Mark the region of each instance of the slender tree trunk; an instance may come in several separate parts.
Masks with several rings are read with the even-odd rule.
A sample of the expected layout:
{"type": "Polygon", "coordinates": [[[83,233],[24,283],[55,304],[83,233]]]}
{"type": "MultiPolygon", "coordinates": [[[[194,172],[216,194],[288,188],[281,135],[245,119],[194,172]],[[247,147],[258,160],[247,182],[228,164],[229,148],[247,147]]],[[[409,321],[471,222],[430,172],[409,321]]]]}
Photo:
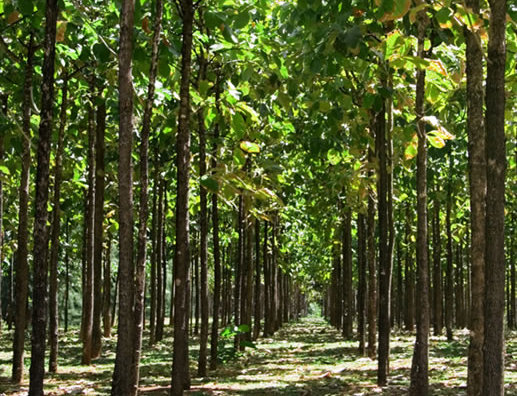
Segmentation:
{"type": "Polygon", "coordinates": [[[58,136],[54,173],[54,189],[52,219],[51,244],[50,259],[49,304],[49,342],[50,346],[49,365],[49,372],[53,373],[57,372],[58,338],[58,322],[59,318],[58,309],[58,270],[59,248],[60,222],[60,203],[61,189],[62,169],[63,141],[67,115],[68,76],[66,74],[63,78],[62,96],[58,136]]]}
{"type": "MultiPolygon", "coordinates": [[[[200,345],[198,364],[198,376],[205,377],[207,373],[207,352],[208,330],[208,247],[207,243],[208,237],[208,208],[207,191],[200,183],[200,294],[201,322],[200,345]]],[[[201,180],[206,175],[207,171],[206,148],[206,129],[203,113],[204,107],[199,108],[197,115],[199,138],[199,175],[201,180]]],[[[207,65],[204,52],[200,56],[200,61],[199,80],[206,80],[206,73],[207,65]]]]}
{"type": "Polygon", "coordinates": [[[86,211],[85,215],[87,228],[86,239],[85,285],[83,302],[84,320],[84,333],[82,355],[82,364],[87,365],[91,364],[92,354],[93,310],[94,296],[94,261],[95,247],[94,243],[95,225],[95,173],[95,142],[96,138],[95,127],[95,113],[94,108],[95,98],[95,85],[94,87],[93,76],[90,82],[90,100],[88,112],[88,190],[86,211]]]}
{"type": "Polygon", "coordinates": [[[151,63],[150,67],[148,88],[144,111],[140,141],[140,181],[139,216],[136,267],[134,301],[134,335],[133,356],[131,376],[133,390],[131,394],[133,396],[138,393],[139,376],[139,368],[142,345],[142,336],[144,321],[145,307],[144,303],[145,297],[145,277],[147,250],[148,197],[149,181],[149,173],[148,169],[149,159],[149,139],[151,126],[155,87],[158,65],[158,60],[163,4],[162,0],[156,0],[155,4],[154,25],[151,54],[151,63]]]}
{"type": "Polygon", "coordinates": [[[397,239],[396,244],[397,266],[397,303],[396,322],[399,329],[402,329],[402,314],[404,310],[404,296],[403,275],[402,254],[402,250],[400,246],[400,239],[397,239]]]}
{"type": "Polygon", "coordinates": [[[358,274],[358,288],[357,303],[358,329],[357,331],[359,343],[359,352],[362,356],[366,354],[365,330],[366,318],[366,298],[368,293],[367,286],[367,269],[366,246],[366,230],[365,215],[359,212],[357,219],[357,241],[358,245],[357,250],[358,274]]]}
{"type": "Polygon", "coordinates": [[[260,222],[257,218],[255,221],[255,274],[254,299],[254,318],[253,339],[255,340],[259,337],[261,326],[261,282],[260,259],[260,222]]]}
{"type": "Polygon", "coordinates": [[[411,222],[410,224],[411,215],[410,206],[407,204],[406,211],[405,244],[406,248],[405,261],[405,279],[406,299],[405,326],[406,330],[412,332],[414,329],[415,304],[414,293],[414,281],[412,259],[410,239],[411,231],[411,222]]]}
{"type": "Polygon", "coordinates": [[[155,341],[160,342],[163,337],[163,325],[162,321],[163,303],[163,289],[165,285],[165,281],[163,278],[163,272],[162,267],[164,248],[163,243],[163,239],[165,235],[164,214],[164,180],[160,178],[158,189],[158,208],[157,212],[158,214],[156,239],[156,251],[157,249],[156,260],[156,306],[155,341]]]}
{"type": "MultiPolygon", "coordinates": [[[[427,139],[424,121],[422,119],[424,112],[425,80],[425,70],[418,70],[417,74],[415,111],[417,119],[417,133],[418,137],[417,162],[417,246],[417,300],[418,301],[416,318],[417,326],[417,332],[412,363],[409,393],[412,396],[424,396],[428,394],[429,383],[428,374],[428,347],[429,325],[429,285],[427,237],[427,147],[427,139]]],[[[424,59],[424,49],[425,33],[428,23],[425,9],[418,13],[418,57],[424,59]]]]}
{"type": "Polygon", "coordinates": [[[278,226],[276,217],[272,223],[271,242],[271,273],[271,309],[272,335],[278,328],[277,319],[278,291],[277,284],[278,274],[276,250],[276,239],[278,226]]]}
{"type": "Polygon", "coordinates": [[[69,257],[70,235],[70,229],[69,225],[70,221],[67,216],[66,225],[66,238],[67,242],[65,250],[65,286],[64,309],[64,330],[66,334],[68,331],[69,319],[69,302],[70,280],[70,266],[69,257]]]}
{"type": "Polygon", "coordinates": [[[111,322],[112,324],[111,311],[110,307],[111,305],[111,243],[112,245],[111,235],[109,235],[106,249],[105,254],[105,259],[103,285],[103,333],[104,337],[111,337],[111,322]]]}
{"type": "Polygon", "coordinates": [[[134,314],[133,310],[134,290],[133,241],[133,180],[132,176],[133,118],[133,89],[132,66],[134,15],[134,3],[130,0],[123,0],[121,9],[119,51],[118,57],[119,67],[118,83],[119,87],[119,152],[118,175],[119,209],[119,246],[118,293],[119,297],[118,330],[115,364],[113,375],[111,394],[115,396],[126,396],[134,393],[134,387],[131,373],[133,362],[134,332],[134,314]]]}
{"type": "Polygon", "coordinates": [[[47,225],[48,213],[47,209],[49,190],[49,176],[51,145],[51,135],[53,127],[54,92],[55,46],[58,9],[57,0],[46,0],[45,22],[44,57],[42,70],[41,105],[37,159],[35,209],[33,240],[34,245],[33,252],[33,313],[32,317],[31,358],[29,396],[38,396],[43,395],[43,388],[46,333],[47,308],[46,304],[47,292],[48,264],[48,229],[47,225]]]}
{"type": "MultiPolygon", "coordinates": [[[[221,306],[221,263],[220,252],[219,229],[219,217],[217,193],[213,193],[211,196],[212,213],[212,227],[213,245],[214,267],[214,283],[213,306],[213,313],[211,333],[210,364],[210,369],[214,371],[217,367],[219,322],[221,306]]],[[[214,171],[217,166],[217,140],[219,137],[219,125],[217,122],[214,131],[214,145],[211,166],[214,171]]],[[[216,104],[218,111],[220,93],[219,88],[219,82],[218,80],[216,90],[216,104]]]]}
{"type": "Polygon", "coordinates": [[[17,246],[15,273],[15,307],[14,321],[15,327],[13,341],[13,352],[12,381],[17,384],[21,383],[23,376],[23,366],[25,333],[27,318],[27,304],[29,272],[28,261],[28,217],[30,168],[31,160],[31,127],[30,123],[31,113],[31,99],[33,68],[33,60],[35,48],[33,34],[31,31],[27,52],[23,93],[23,119],[22,158],[19,193],[19,208],[17,238],[18,248],[17,246]]]}
{"type": "Polygon", "coordinates": [[[102,296],[103,290],[102,291],[103,237],[104,207],[105,171],[104,160],[105,144],[104,139],[106,123],[106,104],[105,100],[101,98],[97,110],[96,140],[95,159],[95,182],[94,235],[94,255],[93,259],[94,281],[94,296],[93,317],[92,340],[92,358],[100,357],[102,344],[101,317],[103,300],[102,296]]]}
{"type": "MultiPolygon", "coordinates": [[[[434,203],[434,213],[432,225],[433,235],[433,287],[434,299],[433,304],[434,310],[433,321],[434,335],[441,335],[443,328],[442,281],[441,255],[440,216],[440,203],[438,197],[436,197],[434,203]]],[[[436,191],[437,195],[440,191],[436,191]]]]}
{"type": "MultiPolygon", "coordinates": [[[[377,312],[377,289],[376,268],[375,233],[375,203],[372,195],[374,191],[369,191],[368,203],[367,226],[367,244],[368,278],[368,306],[367,319],[368,323],[367,352],[369,357],[373,359],[376,354],[376,336],[377,326],[376,322],[377,312]]],[[[373,150],[370,147],[368,155],[368,159],[369,163],[374,162],[373,150]]]]}
{"type": "Polygon", "coordinates": [[[455,297],[456,295],[456,313],[457,327],[461,329],[465,327],[465,315],[464,292],[463,264],[462,259],[462,250],[461,243],[457,244],[456,255],[456,292],[455,297]]]}
{"type": "Polygon", "coordinates": [[[485,263],[486,267],[485,282],[485,335],[483,348],[484,356],[483,395],[500,395],[504,394],[503,382],[504,378],[504,322],[505,249],[504,242],[504,216],[506,159],[505,136],[505,107],[506,15],[506,0],[490,0],[490,27],[489,32],[486,89],[486,157],[487,163],[486,226],[486,244],[485,263]]]}
{"type": "Polygon", "coordinates": [[[352,213],[350,209],[345,210],[344,219],[342,251],[343,263],[343,273],[342,280],[343,300],[344,304],[343,309],[343,335],[345,339],[352,339],[353,335],[354,307],[353,275],[352,260],[352,213]]]}
{"type": "Polygon", "coordinates": [[[451,154],[449,154],[449,178],[447,188],[446,219],[447,249],[446,265],[445,294],[445,323],[448,342],[453,340],[453,312],[454,308],[453,271],[453,257],[451,219],[452,203],[452,171],[453,163],[451,154]]]}
{"type": "Polygon", "coordinates": [[[154,345],[156,341],[156,297],[157,260],[158,214],[158,197],[159,179],[158,154],[156,150],[155,155],[155,164],[153,188],[152,218],[151,231],[151,238],[152,248],[150,260],[150,316],[149,325],[150,329],[149,340],[149,345],[154,345]]]}
{"type": "MultiPolygon", "coordinates": [[[[4,241],[3,218],[4,211],[3,206],[4,197],[3,194],[3,184],[2,179],[4,175],[0,169],[0,297],[2,294],[3,272],[4,251],[3,246],[4,241]]],[[[8,95],[2,94],[0,98],[0,110],[5,118],[7,117],[8,99],[8,95]]],[[[4,162],[3,161],[4,155],[4,139],[3,134],[0,138],[0,163],[4,162]]],[[[1,336],[3,314],[1,300],[0,303],[0,334],[1,336]]]]}
{"type": "Polygon", "coordinates": [[[378,179],[377,183],[379,234],[379,294],[378,327],[379,335],[377,384],[380,386],[386,386],[389,372],[389,362],[391,319],[390,305],[391,299],[392,261],[389,240],[388,201],[388,184],[389,180],[387,166],[386,115],[386,109],[384,100],[381,109],[376,115],[375,127],[376,133],[376,148],[379,164],[378,179]]]}
{"type": "Polygon", "coordinates": [[[271,285],[270,266],[268,260],[268,246],[267,248],[268,240],[268,222],[264,220],[263,252],[264,290],[264,329],[263,336],[266,337],[270,336],[272,332],[271,317],[271,285]]]}
{"type": "Polygon", "coordinates": [[[177,193],[176,216],[176,236],[175,283],[176,289],[173,358],[171,396],[182,395],[184,390],[190,388],[189,360],[188,353],[188,320],[190,287],[189,282],[190,263],[189,252],[189,179],[190,157],[190,131],[189,127],[190,109],[190,96],[189,92],[190,84],[192,37],[192,30],[194,8],[192,0],[180,0],[183,24],[182,37],[182,50],[179,118],[177,140],[177,193]]]}
{"type": "MultiPolygon", "coordinates": [[[[244,221],[243,235],[244,247],[242,266],[241,301],[241,323],[248,326],[248,330],[242,336],[242,340],[251,341],[252,297],[253,286],[252,282],[253,270],[252,264],[253,244],[253,229],[251,220],[249,210],[251,204],[250,197],[245,196],[244,211],[245,216],[244,221]]],[[[240,346],[243,351],[245,346],[240,346]]]]}

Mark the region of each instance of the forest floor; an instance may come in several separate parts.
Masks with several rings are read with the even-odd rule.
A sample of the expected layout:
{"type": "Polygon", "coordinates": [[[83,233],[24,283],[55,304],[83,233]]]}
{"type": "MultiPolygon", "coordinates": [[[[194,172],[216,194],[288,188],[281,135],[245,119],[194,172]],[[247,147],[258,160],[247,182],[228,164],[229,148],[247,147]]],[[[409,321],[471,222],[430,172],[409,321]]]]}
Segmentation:
{"type": "MultiPolygon", "coordinates": [[[[224,363],[207,378],[192,378],[192,390],[187,394],[196,395],[401,395],[407,394],[414,337],[408,333],[394,333],[391,340],[391,370],[388,388],[376,387],[376,361],[357,355],[357,342],[345,342],[339,333],[319,317],[307,317],[298,322],[287,324],[271,338],[260,339],[256,344],[256,349],[250,348],[243,354],[224,363]]],[[[113,367],[116,337],[105,340],[103,356],[95,361],[91,367],[80,366],[81,346],[77,341],[77,333],[70,332],[67,336],[61,336],[59,374],[48,375],[45,383],[46,395],[108,395],[113,367]]],[[[455,333],[455,341],[448,343],[444,337],[430,337],[430,382],[432,395],[466,395],[466,367],[467,331],[455,333]]],[[[172,355],[170,331],[168,328],[164,340],[152,347],[145,346],[141,367],[141,395],[168,395],[172,355]]],[[[20,387],[14,387],[9,381],[11,358],[9,333],[4,331],[0,344],[0,395],[23,395],[27,393],[28,380],[20,387]]],[[[507,341],[506,376],[506,395],[517,395],[517,343],[516,334],[511,334],[507,341]]],[[[193,347],[191,372],[195,373],[197,348],[193,347]]],[[[226,340],[227,353],[233,343],[226,340]]],[[[25,364],[30,365],[30,359],[26,357],[25,364]]],[[[197,339],[191,339],[192,346],[196,343],[197,339]]]]}

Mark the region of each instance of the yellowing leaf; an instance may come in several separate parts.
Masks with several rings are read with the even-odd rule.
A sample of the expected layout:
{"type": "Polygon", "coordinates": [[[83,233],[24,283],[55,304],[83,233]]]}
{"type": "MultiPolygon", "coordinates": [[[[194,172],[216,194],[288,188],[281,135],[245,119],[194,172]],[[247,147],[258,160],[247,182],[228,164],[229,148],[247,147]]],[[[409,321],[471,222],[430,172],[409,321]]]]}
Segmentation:
{"type": "Polygon", "coordinates": [[[440,59],[431,59],[430,62],[428,69],[436,72],[446,77],[447,77],[448,74],[446,69],[440,59]]]}
{"type": "Polygon", "coordinates": [[[409,160],[415,157],[417,154],[418,138],[416,133],[415,133],[410,143],[406,148],[404,153],[406,161],[407,160],[409,160]]]}
{"type": "Polygon", "coordinates": [[[63,42],[65,38],[65,35],[67,27],[67,21],[58,21],[57,25],[56,36],[56,42],[63,42]]]}
{"type": "Polygon", "coordinates": [[[252,142],[246,141],[242,141],[240,144],[240,148],[244,151],[248,153],[260,153],[260,146],[257,144],[252,142]]]}
{"type": "Polygon", "coordinates": [[[438,148],[442,148],[445,146],[445,142],[443,138],[437,134],[432,132],[438,132],[436,131],[432,131],[427,135],[427,139],[432,146],[438,148]]]}
{"type": "Polygon", "coordinates": [[[149,27],[149,20],[147,16],[143,18],[142,23],[142,29],[143,29],[145,33],[149,34],[151,33],[151,29],[149,27]]]}
{"type": "Polygon", "coordinates": [[[10,13],[7,19],[8,26],[9,25],[14,23],[19,20],[20,15],[18,11],[14,11],[10,13]]]}

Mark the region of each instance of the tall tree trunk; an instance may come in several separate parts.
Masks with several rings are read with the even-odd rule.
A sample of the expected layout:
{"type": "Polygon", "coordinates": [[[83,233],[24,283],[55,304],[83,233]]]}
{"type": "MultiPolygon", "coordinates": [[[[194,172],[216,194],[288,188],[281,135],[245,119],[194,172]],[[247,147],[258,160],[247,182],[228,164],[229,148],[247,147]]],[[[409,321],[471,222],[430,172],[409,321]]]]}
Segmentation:
{"type": "Polygon", "coordinates": [[[485,335],[483,348],[484,354],[483,395],[502,395],[504,391],[503,383],[504,375],[504,295],[505,273],[504,216],[506,159],[505,136],[505,106],[506,16],[506,0],[490,0],[490,27],[489,32],[486,89],[486,139],[487,183],[486,206],[486,244],[485,263],[486,267],[485,282],[485,335]]]}
{"type": "Polygon", "coordinates": [[[387,385],[387,379],[389,371],[389,362],[391,319],[390,305],[391,299],[392,261],[389,240],[388,201],[388,181],[389,183],[387,164],[388,158],[387,153],[386,130],[386,106],[384,100],[381,109],[375,116],[375,127],[376,149],[379,163],[379,167],[377,185],[379,233],[379,294],[378,327],[379,334],[377,383],[380,387],[387,385]]]}
{"type": "Polygon", "coordinates": [[[133,180],[132,176],[133,118],[133,89],[132,66],[134,15],[134,3],[130,0],[123,0],[120,19],[120,34],[118,59],[119,65],[118,85],[119,91],[119,152],[118,175],[119,205],[119,244],[118,293],[119,297],[118,330],[115,364],[113,375],[111,394],[115,396],[131,395],[135,392],[131,373],[133,362],[134,332],[134,314],[133,310],[134,292],[133,239],[133,180]]]}
{"type": "Polygon", "coordinates": [[[86,248],[85,277],[83,306],[84,316],[84,327],[82,357],[81,361],[83,365],[87,365],[91,364],[92,354],[93,310],[94,296],[94,274],[93,263],[95,251],[94,239],[95,229],[95,164],[95,142],[96,138],[95,127],[95,116],[94,105],[96,97],[93,77],[90,83],[90,100],[88,112],[88,188],[86,212],[85,211],[87,229],[86,238],[86,248]]]}
{"type": "MultiPolygon", "coordinates": [[[[214,281],[213,304],[213,315],[211,332],[210,369],[214,371],[217,367],[217,358],[219,325],[219,321],[221,308],[221,258],[219,232],[219,222],[218,199],[217,193],[213,193],[211,196],[212,213],[212,220],[213,254],[214,258],[214,281]]],[[[213,142],[211,166],[213,172],[215,172],[217,165],[217,153],[220,124],[216,121],[213,134],[213,142]]],[[[216,110],[218,115],[220,114],[220,98],[221,88],[220,77],[218,73],[216,82],[215,101],[216,110]]]]}
{"type": "Polygon", "coordinates": [[[49,342],[50,346],[49,365],[49,372],[53,373],[57,372],[58,338],[58,322],[59,318],[58,311],[58,270],[59,248],[60,222],[60,203],[61,189],[63,145],[64,133],[67,116],[68,76],[64,74],[63,81],[61,105],[57,146],[54,173],[54,190],[52,216],[51,247],[50,256],[49,305],[49,342]]]}
{"type": "Polygon", "coordinates": [[[260,223],[259,219],[255,219],[255,274],[254,297],[254,318],[253,339],[255,340],[259,337],[261,325],[261,287],[260,254],[260,223]]]}
{"type": "Polygon", "coordinates": [[[367,270],[366,247],[366,230],[365,215],[359,212],[357,219],[357,243],[358,281],[357,307],[358,325],[357,331],[359,343],[359,352],[362,356],[366,354],[365,330],[366,314],[367,280],[367,270]]]}
{"type": "Polygon", "coordinates": [[[278,228],[277,219],[276,216],[272,223],[271,242],[271,270],[271,308],[272,326],[273,334],[279,327],[277,322],[278,290],[277,284],[278,282],[278,271],[276,249],[277,232],[278,228]]]}
{"type": "Polygon", "coordinates": [[[139,368],[142,345],[142,337],[145,309],[144,303],[145,297],[145,277],[147,250],[148,197],[149,181],[149,173],[148,169],[149,159],[149,139],[151,126],[153,105],[155,93],[155,83],[157,74],[159,47],[163,6],[162,0],[156,0],[155,4],[154,25],[151,54],[151,63],[150,67],[148,88],[144,111],[140,141],[140,181],[139,214],[136,266],[134,300],[134,337],[131,386],[134,391],[129,395],[133,396],[137,394],[139,379],[139,368]]]}
{"type": "Polygon", "coordinates": [[[110,306],[111,308],[111,246],[112,242],[111,238],[112,238],[110,233],[108,236],[107,246],[105,252],[104,264],[103,291],[103,333],[104,337],[111,337],[111,324],[112,322],[110,306]]]}
{"type": "Polygon", "coordinates": [[[158,190],[160,182],[159,169],[158,162],[159,162],[157,149],[155,152],[154,165],[153,197],[152,210],[151,235],[150,235],[152,247],[150,262],[150,307],[149,332],[150,330],[149,339],[149,344],[153,346],[156,341],[156,301],[156,295],[157,261],[157,245],[158,231],[157,233],[158,225],[158,190]]]}
{"type": "MultiPolygon", "coordinates": [[[[434,213],[432,225],[433,237],[433,291],[434,295],[433,304],[434,310],[433,321],[434,335],[441,335],[443,328],[443,316],[442,279],[441,256],[441,238],[440,234],[441,230],[440,223],[440,205],[439,198],[435,196],[434,207],[434,213]]],[[[438,186],[436,193],[439,194],[438,186]]]]}
{"type": "Polygon", "coordinates": [[[31,127],[30,123],[31,113],[31,99],[33,68],[33,60],[35,48],[33,34],[31,31],[27,52],[27,59],[25,68],[25,72],[23,94],[23,116],[22,159],[19,192],[19,210],[18,219],[16,265],[15,268],[15,308],[14,321],[15,327],[13,341],[13,352],[12,381],[17,384],[21,383],[23,376],[23,364],[25,333],[27,318],[27,304],[29,272],[28,261],[28,217],[30,168],[31,160],[31,127]]]}
{"type": "Polygon", "coordinates": [[[58,12],[58,0],[46,0],[45,22],[44,57],[42,70],[41,105],[37,159],[35,206],[35,212],[33,236],[33,313],[32,317],[31,358],[29,396],[38,396],[43,395],[43,388],[46,333],[47,307],[48,249],[48,229],[47,225],[48,213],[47,209],[49,190],[49,174],[51,146],[51,137],[53,125],[55,52],[56,28],[58,12]]]}
{"type": "MultiPolygon", "coordinates": [[[[253,269],[252,265],[253,243],[253,230],[250,211],[251,199],[249,196],[245,196],[244,211],[244,230],[243,228],[244,245],[242,273],[241,296],[241,323],[248,326],[248,330],[242,336],[242,340],[251,341],[252,295],[253,287],[252,283],[253,269]]],[[[240,346],[243,351],[245,346],[240,346]]]]}
{"type": "Polygon", "coordinates": [[[451,220],[452,202],[452,176],[453,164],[452,155],[450,152],[449,157],[449,178],[447,188],[446,219],[447,249],[446,263],[445,294],[445,323],[448,342],[453,340],[453,312],[454,308],[453,271],[453,257],[451,220]]]}
{"type": "Polygon", "coordinates": [[[177,193],[176,216],[176,247],[175,272],[175,287],[176,285],[174,336],[171,396],[182,395],[184,390],[190,388],[190,382],[188,348],[188,319],[190,287],[189,282],[189,268],[190,264],[189,251],[189,179],[190,157],[190,131],[189,127],[190,111],[190,95],[189,91],[190,85],[192,38],[192,31],[194,8],[192,0],[180,0],[180,7],[183,21],[182,40],[181,78],[180,87],[180,103],[177,142],[177,193]]]}
{"type": "MultiPolygon", "coordinates": [[[[3,176],[3,173],[0,169],[0,297],[2,294],[3,272],[4,251],[3,246],[4,241],[3,218],[4,211],[3,206],[4,197],[3,194],[3,184],[2,180],[3,176]]],[[[8,99],[8,95],[2,94],[0,98],[0,111],[4,117],[7,117],[8,99]]],[[[3,134],[0,138],[0,163],[3,162],[4,152],[4,139],[3,134]]],[[[3,314],[1,301],[0,304],[0,334],[1,336],[3,314]]]]}
{"type": "Polygon", "coordinates": [[[100,357],[102,344],[101,317],[103,300],[102,296],[103,292],[102,287],[103,245],[104,200],[105,178],[105,171],[104,160],[105,144],[104,140],[106,121],[106,103],[104,99],[100,98],[100,103],[98,104],[97,113],[95,160],[95,181],[94,234],[94,255],[93,259],[94,281],[94,296],[93,317],[92,340],[92,358],[100,357]]]}
{"type": "MultiPolygon", "coordinates": [[[[377,312],[377,278],[375,242],[375,203],[373,197],[373,191],[369,191],[368,203],[367,226],[367,244],[368,278],[368,308],[367,317],[368,325],[367,350],[369,358],[374,358],[376,354],[376,336],[377,326],[376,322],[377,312]]],[[[369,147],[368,158],[368,162],[373,163],[374,159],[373,150],[369,147]]]]}
{"type": "Polygon", "coordinates": [[[403,279],[402,250],[400,244],[400,239],[397,239],[396,244],[397,266],[397,303],[396,322],[399,329],[402,329],[402,314],[404,310],[404,292],[403,279]]]}
{"type": "MultiPolygon", "coordinates": [[[[409,393],[412,396],[424,396],[428,394],[429,383],[428,374],[428,347],[429,325],[429,279],[428,266],[427,205],[427,136],[423,119],[424,113],[425,81],[425,70],[417,70],[415,113],[416,111],[418,143],[417,156],[417,237],[416,247],[417,251],[417,295],[416,300],[418,301],[416,319],[417,331],[412,363],[409,393]]],[[[429,22],[425,10],[418,12],[417,20],[418,38],[418,57],[424,59],[424,50],[425,32],[429,22]]]]}
{"type": "MultiPolygon", "coordinates": [[[[208,235],[208,211],[207,190],[200,183],[200,295],[201,321],[200,346],[198,364],[198,376],[205,377],[207,373],[207,352],[208,330],[208,247],[207,243],[208,235]]],[[[199,108],[197,115],[199,138],[199,175],[201,180],[207,174],[206,148],[206,130],[204,117],[203,115],[204,107],[199,108]]],[[[207,65],[204,52],[200,55],[199,76],[199,80],[205,80],[207,65]]]]}

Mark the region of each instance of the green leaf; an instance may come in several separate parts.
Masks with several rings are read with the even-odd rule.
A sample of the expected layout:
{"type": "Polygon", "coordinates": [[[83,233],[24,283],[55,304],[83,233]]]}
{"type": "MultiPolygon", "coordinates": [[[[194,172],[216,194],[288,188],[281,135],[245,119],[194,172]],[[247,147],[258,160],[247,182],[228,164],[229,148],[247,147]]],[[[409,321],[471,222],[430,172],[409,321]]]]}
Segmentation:
{"type": "Polygon", "coordinates": [[[232,117],[231,124],[233,129],[237,135],[237,138],[240,139],[245,134],[247,125],[242,114],[237,112],[232,117]]]}
{"type": "Polygon", "coordinates": [[[250,332],[251,329],[249,325],[247,324],[242,324],[237,327],[237,331],[241,333],[245,333],[250,332]]]}
{"type": "Polygon", "coordinates": [[[407,160],[409,160],[413,158],[417,155],[417,151],[418,139],[417,134],[414,134],[413,137],[412,141],[410,143],[406,148],[404,153],[406,161],[407,160]]]}
{"type": "Polygon", "coordinates": [[[239,148],[235,150],[234,149],[233,158],[233,162],[234,162],[236,166],[241,167],[245,164],[246,160],[246,156],[244,152],[239,148]]]}
{"type": "Polygon", "coordinates": [[[0,172],[6,175],[10,175],[10,171],[9,170],[6,166],[0,165],[0,172]]]}
{"type": "Polygon", "coordinates": [[[221,28],[222,34],[226,41],[230,42],[235,44],[238,43],[238,40],[230,26],[225,23],[221,28]]]}
{"type": "Polygon", "coordinates": [[[242,141],[240,144],[240,148],[244,151],[248,153],[252,153],[252,154],[256,153],[260,153],[260,146],[257,144],[252,142],[246,141],[242,141]]]}
{"type": "Polygon", "coordinates": [[[110,52],[103,43],[97,43],[93,46],[92,50],[97,60],[102,63],[108,62],[110,59],[110,52]]]}
{"type": "Polygon", "coordinates": [[[19,0],[18,3],[18,8],[22,15],[27,16],[31,15],[33,12],[34,8],[34,4],[33,0],[19,0]]]}
{"type": "Polygon", "coordinates": [[[332,165],[336,165],[340,163],[341,161],[341,157],[339,151],[333,148],[331,148],[327,153],[327,158],[332,165]]]}
{"type": "Polygon", "coordinates": [[[207,175],[204,175],[201,179],[200,184],[208,190],[212,192],[217,192],[219,189],[219,184],[217,180],[207,175]]]}
{"type": "Polygon", "coordinates": [[[233,25],[234,29],[241,29],[245,27],[249,22],[250,18],[250,14],[247,10],[242,12],[236,16],[233,25]]]}

